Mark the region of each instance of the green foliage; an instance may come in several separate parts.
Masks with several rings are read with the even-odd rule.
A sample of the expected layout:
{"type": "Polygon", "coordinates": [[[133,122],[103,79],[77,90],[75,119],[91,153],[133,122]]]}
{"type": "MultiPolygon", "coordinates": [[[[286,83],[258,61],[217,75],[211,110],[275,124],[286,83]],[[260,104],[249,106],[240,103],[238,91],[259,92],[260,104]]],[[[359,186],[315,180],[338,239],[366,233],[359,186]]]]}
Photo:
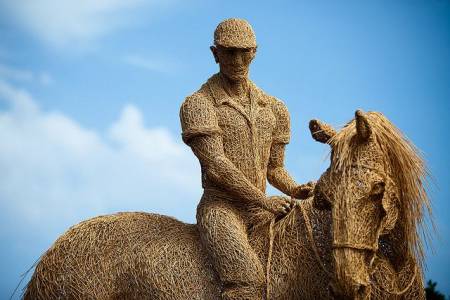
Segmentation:
{"type": "MultiPolygon", "coordinates": [[[[445,300],[446,298],[444,295],[437,290],[436,289],[437,283],[432,281],[433,280],[429,280],[427,283],[427,287],[425,289],[426,295],[426,299],[429,300],[445,300]]],[[[450,298],[450,297],[448,298],[449,300],[450,298]]]]}

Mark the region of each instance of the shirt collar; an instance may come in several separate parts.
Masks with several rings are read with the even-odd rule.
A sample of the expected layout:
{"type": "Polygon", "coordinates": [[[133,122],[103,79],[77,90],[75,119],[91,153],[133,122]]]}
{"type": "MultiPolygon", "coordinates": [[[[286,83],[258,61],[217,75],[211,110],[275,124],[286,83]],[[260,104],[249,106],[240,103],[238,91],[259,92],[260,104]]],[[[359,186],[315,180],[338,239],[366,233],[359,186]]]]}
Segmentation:
{"type": "MultiPolygon", "coordinates": [[[[214,100],[217,105],[221,105],[227,102],[230,102],[230,98],[224,89],[221,82],[220,74],[216,72],[212,77],[208,79],[207,83],[209,87],[212,96],[214,100]]],[[[264,107],[268,104],[268,100],[259,88],[249,79],[249,87],[250,99],[257,102],[258,105],[264,107]]]]}

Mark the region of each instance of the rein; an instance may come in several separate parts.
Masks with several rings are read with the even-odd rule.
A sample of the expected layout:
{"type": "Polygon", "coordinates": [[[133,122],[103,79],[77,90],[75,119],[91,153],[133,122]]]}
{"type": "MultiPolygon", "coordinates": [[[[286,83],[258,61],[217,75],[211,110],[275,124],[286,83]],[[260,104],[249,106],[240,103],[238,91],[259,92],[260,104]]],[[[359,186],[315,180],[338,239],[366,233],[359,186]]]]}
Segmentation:
{"type": "Polygon", "coordinates": [[[269,245],[268,256],[266,266],[266,300],[269,300],[269,291],[270,273],[271,263],[273,252],[274,232],[274,226],[276,221],[276,217],[273,217],[270,222],[269,227],[269,245]]]}
{"type": "Polygon", "coordinates": [[[332,246],[333,249],[345,248],[359,250],[368,250],[374,252],[376,252],[377,251],[377,247],[363,244],[342,243],[340,243],[334,242],[332,246]]]}

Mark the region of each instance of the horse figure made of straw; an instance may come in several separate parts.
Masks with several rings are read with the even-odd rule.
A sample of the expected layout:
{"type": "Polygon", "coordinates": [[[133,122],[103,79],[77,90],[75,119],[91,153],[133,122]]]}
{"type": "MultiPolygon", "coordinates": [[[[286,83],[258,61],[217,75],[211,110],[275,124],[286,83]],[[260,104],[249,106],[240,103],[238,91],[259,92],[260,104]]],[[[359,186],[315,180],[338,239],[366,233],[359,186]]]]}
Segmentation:
{"type": "MultiPolygon", "coordinates": [[[[422,184],[425,174],[424,165],[415,149],[383,115],[375,112],[363,113],[357,110],[356,117],[337,134],[331,127],[316,120],[309,122],[313,138],[332,147],[330,166],[317,182],[313,197],[298,203],[288,215],[275,223],[270,218],[255,228],[249,237],[261,260],[267,267],[267,299],[424,299],[422,272],[423,251],[419,234],[425,209],[430,207],[422,184]]],[[[196,225],[186,224],[169,217],[155,214],[132,212],[97,217],[77,224],[64,233],[41,258],[24,293],[26,299],[220,299],[220,284],[210,261],[201,245],[196,225]]]]}

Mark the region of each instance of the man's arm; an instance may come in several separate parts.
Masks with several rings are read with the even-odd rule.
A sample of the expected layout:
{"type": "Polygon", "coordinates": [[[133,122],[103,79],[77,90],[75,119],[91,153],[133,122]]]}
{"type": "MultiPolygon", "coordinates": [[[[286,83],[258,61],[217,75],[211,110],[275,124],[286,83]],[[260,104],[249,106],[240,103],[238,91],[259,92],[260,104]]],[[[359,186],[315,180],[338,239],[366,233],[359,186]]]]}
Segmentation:
{"type": "Polygon", "coordinates": [[[266,197],[264,193],[253,185],[245,176],[224,154],[222,139],[220,135],[216,134],[217,135],[204,135],[193,138],[189,143],[191,148],[201,163],[209,179],[226,191],[228,191],[238,199],[260,206],[263,206],[266,197]]]}
{"type": "Polygon", "coordinates": [[[217,185],[229,192],[231,195],[235,196],[238,201],[243,201],[249,204],[255,205],[276,214],[285,214],[289,212],[292,207],[291,203],[288,199],[278,198],[274,199],[266,197],[264,193],[253,185],[245,176],[224,154],[221,135],[204,135],[195,137],[189,143],[191,148],[203,166],[207,177],[217,185]]]}
{"type": "Polygon", "coordinates": [[[290,139],[290,117],[287,109],[283,102],[279,100],[275,100],[272,109],[277,121],[276,122],[276,127],[273,134],[273,140],[270,153],[267,175],[269,183],[284,193],[298,199],[302,199],[307,198],[312,188],[312,184],[310,183],[303,185],[297,184],[287,171],[284,165],[285,151],[286,144],[288,144],[290,139]]]}
{"type": "Polygon", "coordinates": [[[294,193],[298,185],[295,181],[289,174],[285,168],[284,164],[285,150],[286,145],[281,143],[272,144],[267,173],[268,180],[270,184],[282,192],[290,196],[294,196],[294,193]]]}

